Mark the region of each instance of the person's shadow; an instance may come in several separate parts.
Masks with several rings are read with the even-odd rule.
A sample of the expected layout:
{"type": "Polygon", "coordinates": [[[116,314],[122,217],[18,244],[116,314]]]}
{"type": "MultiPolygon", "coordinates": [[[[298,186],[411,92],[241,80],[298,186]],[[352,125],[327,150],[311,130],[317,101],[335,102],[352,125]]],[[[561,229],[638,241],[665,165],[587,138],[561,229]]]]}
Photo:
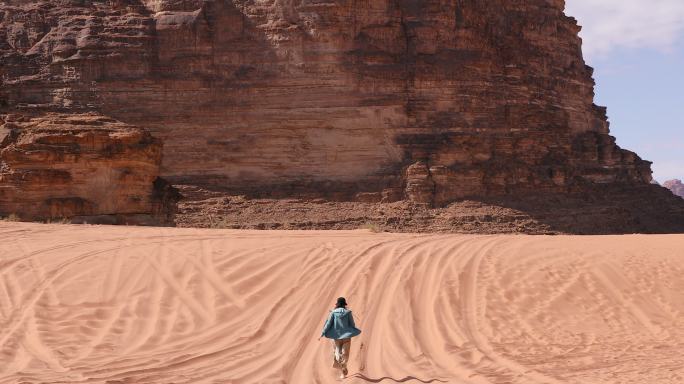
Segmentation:
{"type": "Polygon", "coordinates": [[[426,380],[422,380],[415,377],[409,376],[400,379],[396,379],[391,377],[371,378],[364,375],[365,374],[358,373],[348,376],[358,378],[365,381],[373,383],[379,383],[386,380],[396,383],[400,383],[412,381],[416,381],[422,383],[446,383],[446,381],[436,379],[426,380]]]}

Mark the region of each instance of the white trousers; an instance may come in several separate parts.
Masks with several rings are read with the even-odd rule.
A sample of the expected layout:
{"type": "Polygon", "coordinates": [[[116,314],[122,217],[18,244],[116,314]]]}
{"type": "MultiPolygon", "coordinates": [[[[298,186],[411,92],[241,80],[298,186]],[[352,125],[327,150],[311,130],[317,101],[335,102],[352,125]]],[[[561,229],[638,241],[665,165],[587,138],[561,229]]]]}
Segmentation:
{"type": "Polygon", "coordinates": [[[333,340],[333,359],[334,357],[333,367],[341,370],[345,370],[347,368],[347,364],[349,360],[351,342],[351,338],[346,338],[348,339],[333,340]]]}

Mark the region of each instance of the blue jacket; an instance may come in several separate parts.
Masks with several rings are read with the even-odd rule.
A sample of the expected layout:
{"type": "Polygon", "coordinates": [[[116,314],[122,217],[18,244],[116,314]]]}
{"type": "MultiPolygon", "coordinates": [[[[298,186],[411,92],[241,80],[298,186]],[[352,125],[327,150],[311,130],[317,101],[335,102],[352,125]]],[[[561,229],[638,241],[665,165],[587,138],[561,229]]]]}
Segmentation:
{"type": "Polygon", "coordinates": [[[335,310],[331,311],[325,324],[321,336],[331,339],[344,339],[358,336],[362,331],[356,328],[352,313],[351,311],[344,308],[336,308],[335,310]]]}

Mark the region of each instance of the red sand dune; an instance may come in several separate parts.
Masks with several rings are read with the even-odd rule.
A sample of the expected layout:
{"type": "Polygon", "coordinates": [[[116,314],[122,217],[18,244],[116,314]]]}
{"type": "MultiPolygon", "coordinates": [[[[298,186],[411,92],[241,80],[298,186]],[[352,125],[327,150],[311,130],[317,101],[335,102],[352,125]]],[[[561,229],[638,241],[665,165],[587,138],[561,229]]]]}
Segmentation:
{"type": "Polygon", "coordinates": [[[1,223],[0,228],[0,383],[336,383],[329,342],[317,340],[323,322],[336,296],[346,295],[362,334],[353,340],[349,383],[684,383],[684,236],[553,237],[377,234],[361,231],[337,232],[274,232],[48,225],[1,223]]]}

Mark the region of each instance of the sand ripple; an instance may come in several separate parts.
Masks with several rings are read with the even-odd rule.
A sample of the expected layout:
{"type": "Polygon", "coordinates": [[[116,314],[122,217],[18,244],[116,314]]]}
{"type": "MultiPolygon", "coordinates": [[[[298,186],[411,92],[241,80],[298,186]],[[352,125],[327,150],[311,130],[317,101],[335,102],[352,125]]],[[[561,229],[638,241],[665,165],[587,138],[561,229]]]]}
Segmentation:
{"type": "Polygon", "coordinates": [[[684,236],[543,237],[376,234],[365,232],[267,232],[44,225],[0,223],[0,383],[335,383],[328,342],[316,341],[328,309],[338,295],[346,295],[363,334],[352,343],[351,375],[344,383],[683,383],[684,371],[684,236]]]}

